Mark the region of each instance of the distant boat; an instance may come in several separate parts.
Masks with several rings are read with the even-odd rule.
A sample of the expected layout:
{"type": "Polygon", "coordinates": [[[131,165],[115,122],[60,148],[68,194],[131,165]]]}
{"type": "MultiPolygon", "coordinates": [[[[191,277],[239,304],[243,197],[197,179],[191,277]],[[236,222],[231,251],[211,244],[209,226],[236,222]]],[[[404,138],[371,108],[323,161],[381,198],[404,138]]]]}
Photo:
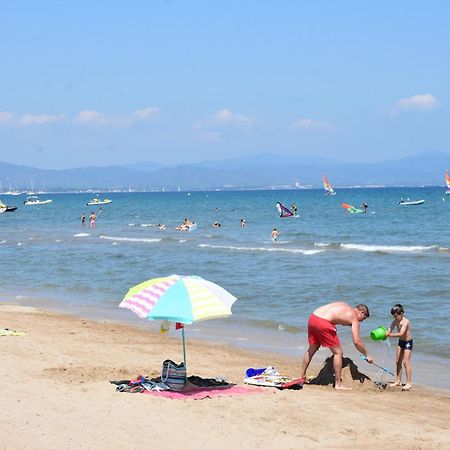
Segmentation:
{"type": "Polygon", "coordinates": [[[323,185],[326,192],[325,191],[325,195],[335,195],[336,193],[333,189],[331,185],[328,180],[326,175],[323,175],[323,185]]]}
{"type": "Polygon", "coordinates": [[[91,200],[86,204],[89,206],[101,205],[108,204],[112,203],[112,200],[106,198],[102,200],[95,198],[91,200]]]}
{"type": "Polygon", "coordinates": [[[281,203],[282,202],[277,202],[276,205],[276,207],[279,213],[279,216],[282,218],[294,217],[297,218],[298,216],[292,211],[281,203]]]}
{"type": "Polygon", "coordinates": [[[424,200],[419,200],[413,201],[401,199],[399,203],[399,205],[407,206],[410,205],[420,205],[424,203],[426,201],[424,200]]]}
{"type": "Polygon", "coordinates": [[[13,195],[15,196],[20,195],[22,194],[18,191],[14,191],[12,190],[12,186],[10,182],[9,186],[9,190],[3,193],[3,195],[13,195]]]}
{"type": "Polygon", "coordinates": [[[5,205],[1,200],[0,202],[0,208],[1,212],[11,212],[16,210],[18,208],[15,206],[11,206],[5,205]]]}
{"type": "Polygon", "coordinates": [[[41,200],[36,196],[29,196],[25,202],[24,200],[24,205],[39,205],[48,204],[52,202],[52,200],[51,199],[41,200]]]}
{"type": "Polygon", "coordinates": [[[449,195],[450,195],[450,178],[448,170],[446,170],[445,175],[447,189],[446,190],[446,194],[449,195]]]}

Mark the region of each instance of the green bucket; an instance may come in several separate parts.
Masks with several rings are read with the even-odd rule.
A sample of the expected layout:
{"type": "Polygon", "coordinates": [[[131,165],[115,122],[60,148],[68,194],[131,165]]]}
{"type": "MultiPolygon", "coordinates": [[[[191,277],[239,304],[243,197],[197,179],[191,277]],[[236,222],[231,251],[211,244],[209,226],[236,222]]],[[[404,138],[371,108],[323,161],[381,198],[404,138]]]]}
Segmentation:
{"type": "Polygon", "coordinates": [[[387,338],[386,333],[386,328],[382,326],[379,327],[371,332],[370,335],[371,339],[376,341],[380,340],[384,340],[387,338]]]}

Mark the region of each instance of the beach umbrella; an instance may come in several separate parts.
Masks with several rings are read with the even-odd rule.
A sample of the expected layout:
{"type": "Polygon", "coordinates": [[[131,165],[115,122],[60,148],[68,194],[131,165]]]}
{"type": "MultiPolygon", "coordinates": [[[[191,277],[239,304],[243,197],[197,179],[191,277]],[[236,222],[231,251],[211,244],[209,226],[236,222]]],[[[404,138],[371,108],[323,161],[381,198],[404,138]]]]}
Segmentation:
{"type": "MultiPolygon", "coordinates": [[[[173,275],[166,277],[150,279],[129,289],[119,307],[129,309],[140,317],[152,320],[171,321],[186,324],[190,324],[197,321],[227,317],[232,314],[231,307],[236,300],[233,295],[218,285],[198,276],[173,275]]],[[[186,367],[185,336],[183,326],[182,331],[183,353],[184,363],[186,367]]]]}

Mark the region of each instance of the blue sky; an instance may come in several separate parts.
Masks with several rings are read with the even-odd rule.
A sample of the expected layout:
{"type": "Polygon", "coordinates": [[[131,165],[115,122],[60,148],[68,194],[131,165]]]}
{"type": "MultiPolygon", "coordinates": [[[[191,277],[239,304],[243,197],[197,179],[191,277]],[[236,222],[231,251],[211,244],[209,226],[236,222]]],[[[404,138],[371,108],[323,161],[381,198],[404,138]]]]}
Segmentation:
{"type": "Polygon", "coordinates": [[[148,161],[177,164],[263,153],[305,156],[317,155],[347,161],[377,161],[432,150],[450,152],[450,2],[444,1],[224,1],[83,1],[72,2],[3,0],[0,7],[0,161],[44,168],[68,168],[92,165],[100,166],[148,161]]]}

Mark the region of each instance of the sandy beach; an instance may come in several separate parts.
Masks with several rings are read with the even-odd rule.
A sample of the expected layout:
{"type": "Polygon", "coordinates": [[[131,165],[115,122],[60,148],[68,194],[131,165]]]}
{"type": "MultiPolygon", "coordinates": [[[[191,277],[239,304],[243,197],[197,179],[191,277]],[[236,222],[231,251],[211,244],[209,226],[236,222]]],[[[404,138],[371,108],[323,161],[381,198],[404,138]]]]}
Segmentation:
{"type": "MultiPolygon", "coordinates": [[[[109,381],[134,378],[139,374],[151,377],[160,375],[162,361],[168,358],[180,361],[181,355],[180,341],[169,336],[114,323],[97,322],[27,307],[3,304],[0,308],[0,327],[27,331],[25,336],[0,336],[1,354],[0,372],[2,383],[0,389],[3,409],[0,421],[0,449],[104,449],[184,448],[188,449],[269,448],[295,449],[302,448],[450,448],[450,436],[447,422],[450,415],[450,398],[447,392],[438,392],[415,386],[411,393],[392,389],[380,390],[371,382],[361,383],[343,379],[354,389],[344,392],[335,392],[331,386],[305,386],[303,390],[291,391],[261,388],[261,393],[191,400],[175,400],[148,395],[117,392],[109,381]]],[[[281,374],[293,377],[299,376],[300,361],[292,358],[241,350],[212,343],[195,341],[188,338],[188,374],[209,377],[224,376],[228,381],[241,385],[247,367],[275,366],[281,374]]],[[[312,373],[321,367],[314,366],[312,373]]]]}

